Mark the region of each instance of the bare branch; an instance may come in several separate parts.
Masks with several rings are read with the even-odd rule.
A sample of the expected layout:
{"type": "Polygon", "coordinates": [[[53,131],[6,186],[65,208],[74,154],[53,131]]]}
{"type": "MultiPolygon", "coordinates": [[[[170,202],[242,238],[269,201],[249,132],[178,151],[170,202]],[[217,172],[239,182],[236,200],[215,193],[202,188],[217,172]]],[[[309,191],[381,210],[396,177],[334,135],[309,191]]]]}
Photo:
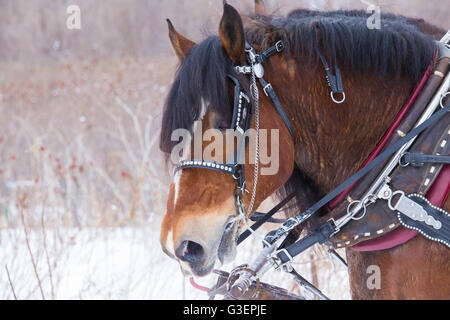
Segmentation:
{"type": "Polygon", "coordinates": [[[14,287],[11,280],[9,271],[7,265],[5,265],[5,268],[7,275],[10,286],[15,300],[18,300],[17,295],[16,295],[14,287]]]}

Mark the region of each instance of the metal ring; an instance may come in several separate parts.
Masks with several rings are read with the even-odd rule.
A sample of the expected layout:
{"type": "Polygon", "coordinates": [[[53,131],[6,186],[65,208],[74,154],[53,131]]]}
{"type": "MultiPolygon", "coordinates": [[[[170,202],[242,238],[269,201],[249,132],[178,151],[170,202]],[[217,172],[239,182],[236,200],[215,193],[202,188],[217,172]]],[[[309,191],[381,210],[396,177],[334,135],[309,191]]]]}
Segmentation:
{"type": "Polygon", "coordinates": [[[392,199],[393,199],[395,195],[400,194],[402,198],[404,195],[405,197],[405,193],[403,191],[399,190],[394,192],[393,192],[390,198],[387,200],[388,206],[392,211],[396,211],[397,210],[396,208],[396,204],[394,207],[392,204],[392,199]]]}
{"type": "Polygon", "coordinates": [[[399,159],[398,162],[398,164],[402,167],[406,167],[411,164],[408,162],[402,162],[402,159],[404,159],[405,153],[402,153],[402,154],[399,159]]]}
{"type": "Polygon", "coordinates": [[[360,220],[365,216],[367,209],[366,210],[366,205],[360,200],[353,200],[347,207],[347,212],[350,216],[351,212],[350,214],[351,209],[349,208],[355,204],[362,203],[363,213],[358,217],[353,217],[350,219],[355,220],[360,220]]]}
{"type": "MultiPolygon", "coordinates": [[[[252,277],[256,277],[257,273],[253,270],[249,268],[249,267],[246,263],[235,268],[231,271],[227,280],[226,285],[227,290],[230,295],[231,296],[236,299],[237,299],[241,297],[234,297],[231,291],[232,288],[235,283],[239,278],[240,274],[243,272],[248,272],[250,273],[252,277]]],[[[254,280],[256,287],[254,291],[253,289],[253,293],[252,298],[256,298],[260,288],[260,280],[261,279],[257,278],[254,280]]],[[[246,290],[247,291],[249,290],[251,285],[252,285],[253,281],[250,277],[244,281],[248,281],[248,286],[246,290]]]]}
{"type": "Polygon", "coordinates": [[[444,108],[443,101],[446,96],[450,94],[450,91],[447,91],[446,93],[442,95],[440,101],[440,105],[442,109],[444,108]]]}
{"type": "Polygon", "coordinates": [[[342,100],[336,100],[334,96],[334,92],[331,92],[331,97],[334,103],[335,102],[336,104],[340,104],[344,102],[346,98],[345,92],[340,93],[342,94],[342,100]]]}

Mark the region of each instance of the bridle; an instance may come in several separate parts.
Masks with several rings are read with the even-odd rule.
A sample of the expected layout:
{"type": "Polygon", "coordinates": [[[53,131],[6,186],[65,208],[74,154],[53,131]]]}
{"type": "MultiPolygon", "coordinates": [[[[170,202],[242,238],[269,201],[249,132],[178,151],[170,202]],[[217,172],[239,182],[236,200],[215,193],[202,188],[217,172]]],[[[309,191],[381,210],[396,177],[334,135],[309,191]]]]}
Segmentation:
{"type": "MultiPolygon", "coordinates": [[[[232,175],[236,185],[234,193],[236,216],[245,223],[252,212],[255,200],[257,183],[259,172],[259,92],[256,82],[257,78],[265,95],[270,98],[275,109],[282,119],[295,144],[295,135],[291,124],[272,85],[264,80],[264,68],[261,64],[275,54],[280,53],[285,49],[284,41],[280,40],[271,47],[259,53],[247,42],[245,50],[248,65],[242,66],[235,66],[235,71],[239,74],[249,75],[250,83],[251,98],[244,92],[238,79],[233,75],[227,74],[234,84],[233,114],[231,128],[237,135],[238,144],[234,155],[224,163],[196,159],[184,160],[176,167],[175,171],[187,168],[197,168],[217,171],[232,175]],[[256,132],[253,188],[249,208],[245,210],[243,198],[249,192],[246,187],[244,159],[248,140],[245,134],[250,127],[253,114],[255,115],[255,128],[256,132]]],[[[334,75],[324,56],[317,46],[316,50],[326,72],[326,77],[331,93],[331,97],[334,102],[339,104],[345,101],[341,74],[336,57],[334,57],[334,75]],[[335,94],[342,94],[341,100],[336,100],[335,94]]],[[[253,233],[253,228],[247,228],[248,231],[239,238],[238,243],[243,242],[243,236],[248,236],[248,232],[253,233]]],[[[295,193],[291,193],[283,202],[287,202],[294,197],[295,193]]]]}
{"type": "Polygon", "coordinates": [[[212,170],[232,175],[236,183],[234,194],[237,217],[245,222],[252,211],[256,195],[256,189],[258,176],[259,152],[259,91],[255,80],[258,79],[266,96],[270,98],[274,106],[290,133],[295,143],[295,138],[291,124],[271,84],[263,80],[264,70],[262,63],[270,58],[273,54],[282,52],[285,47],[284,43],[280,40],[273,46],[259,54],[256,51],[250,44],[246,43],[246,55],[249,65],[243,66],[235,66],[235,71],[241,74],[250,75],[250,83],[251,99],[244,91],[239,81],[235,75],[227,74],[228,78],[233,82],[234,87],[233,113],[231,127],[237,137],[237,147],[233,156],[224,163],[197,159],[183,160],[175,169],[175,171],[187,168],[196,168],[212,170]],[[245,170],[245,153],[249,138],[244,135],[250,127],[253,115],[255,115],[255,119],[256,141],[254,178],[252,194],[249,207],[246,211],[243,201],[243,197],[250,192],[246,189],[245,170]]]}

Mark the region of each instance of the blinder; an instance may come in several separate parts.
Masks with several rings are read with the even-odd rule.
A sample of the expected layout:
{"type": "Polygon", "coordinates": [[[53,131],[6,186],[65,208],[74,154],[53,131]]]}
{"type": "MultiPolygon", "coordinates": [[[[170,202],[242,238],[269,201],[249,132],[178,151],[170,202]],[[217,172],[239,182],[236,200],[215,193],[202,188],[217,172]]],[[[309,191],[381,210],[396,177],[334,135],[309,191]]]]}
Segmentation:
{"type": "Polygon", "coordinates": [[[212,170],[232,175],[236,182],[236,190],[241,190],[244,194],[245,190],[244,161],[245,161],[245,152],[248,140],[245,136],[245,132],[250,128],[252,116],[251,103],[250,99],[242,89],[241,85],[236,77],[230,74],[226,75],[231,79],[234,84],[233,115],[232,116],[231,128],[237,136],[237,147],[235,152],[232,157],[228,159],[226,163],[222,163],[214,161],[192,159],[183,161],[175,168],[175,172],[185,168],[196,168],[212,170]]]}

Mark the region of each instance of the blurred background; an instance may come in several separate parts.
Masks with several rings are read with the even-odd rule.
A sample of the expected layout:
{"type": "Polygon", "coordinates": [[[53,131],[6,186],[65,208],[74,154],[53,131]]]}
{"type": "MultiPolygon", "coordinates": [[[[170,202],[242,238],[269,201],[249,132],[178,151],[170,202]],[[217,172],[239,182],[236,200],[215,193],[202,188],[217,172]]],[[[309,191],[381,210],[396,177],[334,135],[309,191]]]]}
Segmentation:
{"type": "MultiPolygon", "coordinates": [[[[162,254],[159,245],[159,223],[165,212],[165,203],[170,179],[158,148],[158,137],[162,107],[177,65],[167,34],[166,18],[170,18],[178,30],[192,40],[199,41],[207,35],[215,34],[222,11],[222,0],[70,0],[0,0],[0,299],[154,299],[207,298],[204,294],[191,289],[182,277],[177,265],[162,254]],[[77,4],[81,10],[81,30],[71,30],[66,27],[67,7],[77,4]]],[[[265,0],[268,11],[280,15],[298,7],[319,10],[348,9],[366,9],[371,3],[381,6],[381,12],[390,12],[420,18],[446,29],[450,28],[450,0],[427,0],[360,1],[354,0],[265,0]]],[[[296,261],[302,274],[334,298],[349,299],[348,280],[345,270],[333,262],[321,248],[315,248],[296,261]]],[[[302,293],[285,275],[274,273],[262,280],[302,293]]],[[[237,264],[249,261],[255,247],[249,239],[239,253],[237,264]]],[[[253,13],[253,0],[230,1],[243,14],[253,13]]],[[[205,278],[202,284],[211,284],[215,279],[205,278]]]]}

